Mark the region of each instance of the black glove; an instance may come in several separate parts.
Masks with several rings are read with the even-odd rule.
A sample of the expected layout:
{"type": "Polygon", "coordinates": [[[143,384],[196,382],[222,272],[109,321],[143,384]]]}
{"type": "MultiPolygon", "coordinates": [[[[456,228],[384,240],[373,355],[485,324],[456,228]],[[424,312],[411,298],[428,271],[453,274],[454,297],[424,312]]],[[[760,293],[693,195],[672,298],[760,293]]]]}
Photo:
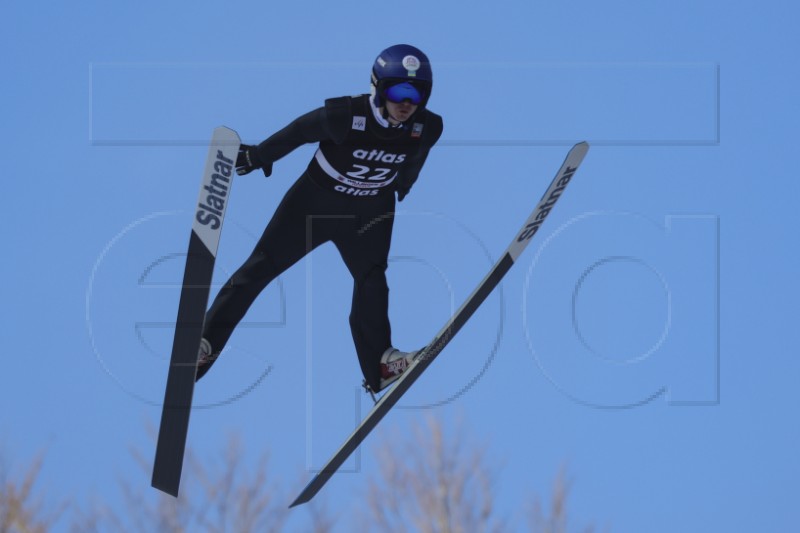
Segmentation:
{"type": "Polygon", "coordinates": [[[403,200],[410,191],[410,188],[398,188],[397,191],[397,196],[398,202],[402,202],[403,200]]]}
{"type": "Polygon", "coordinates": [[[264,165],[259,158],[256,146],[241,144],[238,153],[236,163],[236,171],[239,176],[244,175],[249,173],[258,168],[261,168],[267,177],[271,175],[272,164],[264,165]]]}
{"type": "Polygon", "coordinates": [[[258,167],[253,162],[251,156],[251,152],[255,146],[240,144],[236,162],[236,171],[238,175],[245,175],[258,167]]]}

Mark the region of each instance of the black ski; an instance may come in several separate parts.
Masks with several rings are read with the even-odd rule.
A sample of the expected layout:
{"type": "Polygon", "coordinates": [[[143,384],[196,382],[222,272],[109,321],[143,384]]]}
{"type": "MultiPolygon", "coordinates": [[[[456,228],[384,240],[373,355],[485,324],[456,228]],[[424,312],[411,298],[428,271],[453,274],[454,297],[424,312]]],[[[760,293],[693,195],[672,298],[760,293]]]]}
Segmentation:
{"type": "Polygon", "coordinates": [[[197,359],[212,277],[224,216],[235,172],[234,167],[240,141],[237,133],[225,127],[218,127],[214,131],[207,159],[189,243],[172,350],[153,471],[152,486],[173,496],[178,496],[195,381],[197,359]]]}
{"type": "Polygon", "coordinates": [[[308,502],[324,485],[385,415],[398,401],[464,325],[499,283],[537,232],[576,171],[588,150],[588,143],[584,142],[575,145],[570,151],[560,169],[534,210],[501,258],[433,340],[417,357],[412,365],[380,399],[362,422],[323,468],[314,477],[290,506],[291,507],[308,502]]]}

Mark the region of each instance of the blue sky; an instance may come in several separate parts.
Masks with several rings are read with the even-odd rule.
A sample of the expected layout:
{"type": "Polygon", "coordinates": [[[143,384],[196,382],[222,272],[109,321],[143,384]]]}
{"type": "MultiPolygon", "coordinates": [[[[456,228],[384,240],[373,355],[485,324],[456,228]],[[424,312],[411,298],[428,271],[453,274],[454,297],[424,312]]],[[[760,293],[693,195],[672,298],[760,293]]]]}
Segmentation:
{"type": "MultiPolygon", "coordinates": [[[[395,343],[404,350],[425,344],[501,254],[575,141],[588,140],[593,147],[560,203],[506,280],[366,444],[378,442],[382,431],[407,429],[430,410],[445,420],[461,416],[503,464],[496,496],[503,511],[514,514],[529,493],[546,493],[555,474],[566,461],[575,480],[573,507],[576,522],[608,525],[613,532],[788,531],[796,526],[799,429],[795,419],[798,360],[793,335],[797,313],[795,200],[799,191],[791,160],[797,118],[796,5],[788,2],[572,2],[502,1],[477,4],[409,1],[397,6],[362,2],[254,2],[8,3],[0,50],[3,65],[2,132],[7,180],[3,230],[4,368],[0,376],[0,447],[12,467],[46,451],[41,488],[52,498],[114,494],[119,477],[150,484],[128,453],[152,445],[144,427],[157,424],[185,247],[207,143],[214,126],[225,124],[256,143],[328,97],[365,92],[374,55],[390,44],[409,41],[429,53],[437,80],[429,106],[445,119],[445,132],[411,195],[400,205],[389,273],[395,343]]],[[[200,453],[219,451],[228,432],[239,432],[252,456],[268,447],[276,476],[290,481],[328,459],[369,403],[353,404],[360,378],[347,324],[351,280],[333,249],[324,247],[266,290],[231,343],[231,352],[198,387],[189,440],[200,453]]],[[[314,149],[305,146],[278,163],[270,179],[254,174],[236,179],[214,279],[220,284],[245,258],[285,191],[305,166],[314,149]]],[[[377,467],[366,453],[356,473],[337,475],[321,496],[345,513],[361,505],[354,495],[377,467]]]]}

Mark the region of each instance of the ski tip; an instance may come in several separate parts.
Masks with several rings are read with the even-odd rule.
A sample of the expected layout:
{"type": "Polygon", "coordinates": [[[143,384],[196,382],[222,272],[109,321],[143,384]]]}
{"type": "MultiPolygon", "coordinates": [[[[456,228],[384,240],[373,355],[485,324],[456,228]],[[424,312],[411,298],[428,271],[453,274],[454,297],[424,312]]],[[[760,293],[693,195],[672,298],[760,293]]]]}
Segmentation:
{"type": "Polygon", "coordinates": [[[580,162],[589,150],[589,143],[586,141],[581,141],[583,142],[576,143],[570,150],[567,156],[568,159],[574,158],[578,158],[580,162]]]}
{"type": "Polygon", "coordinates": [[[241,143],[239,134],[233,129],[222,125],[214,128],[212,144],[215,144],[223,146],[234,146],[238,147],[241,143]]]}

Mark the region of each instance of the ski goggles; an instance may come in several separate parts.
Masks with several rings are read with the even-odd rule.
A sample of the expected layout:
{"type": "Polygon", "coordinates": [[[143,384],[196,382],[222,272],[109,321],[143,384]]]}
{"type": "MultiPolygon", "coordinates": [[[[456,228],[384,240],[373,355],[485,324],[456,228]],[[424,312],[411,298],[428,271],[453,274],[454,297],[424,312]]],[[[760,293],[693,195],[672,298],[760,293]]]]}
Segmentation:
{"type": "Polygon", "coordinates": [[[417,88],[409,82],[404,82],[390,86],[383,91],[383,94],[388,101],[395,103],[401,103],[407,100],[413,105],[417,105],[421,103],[423,99],[423,93],[417,88]]]}

